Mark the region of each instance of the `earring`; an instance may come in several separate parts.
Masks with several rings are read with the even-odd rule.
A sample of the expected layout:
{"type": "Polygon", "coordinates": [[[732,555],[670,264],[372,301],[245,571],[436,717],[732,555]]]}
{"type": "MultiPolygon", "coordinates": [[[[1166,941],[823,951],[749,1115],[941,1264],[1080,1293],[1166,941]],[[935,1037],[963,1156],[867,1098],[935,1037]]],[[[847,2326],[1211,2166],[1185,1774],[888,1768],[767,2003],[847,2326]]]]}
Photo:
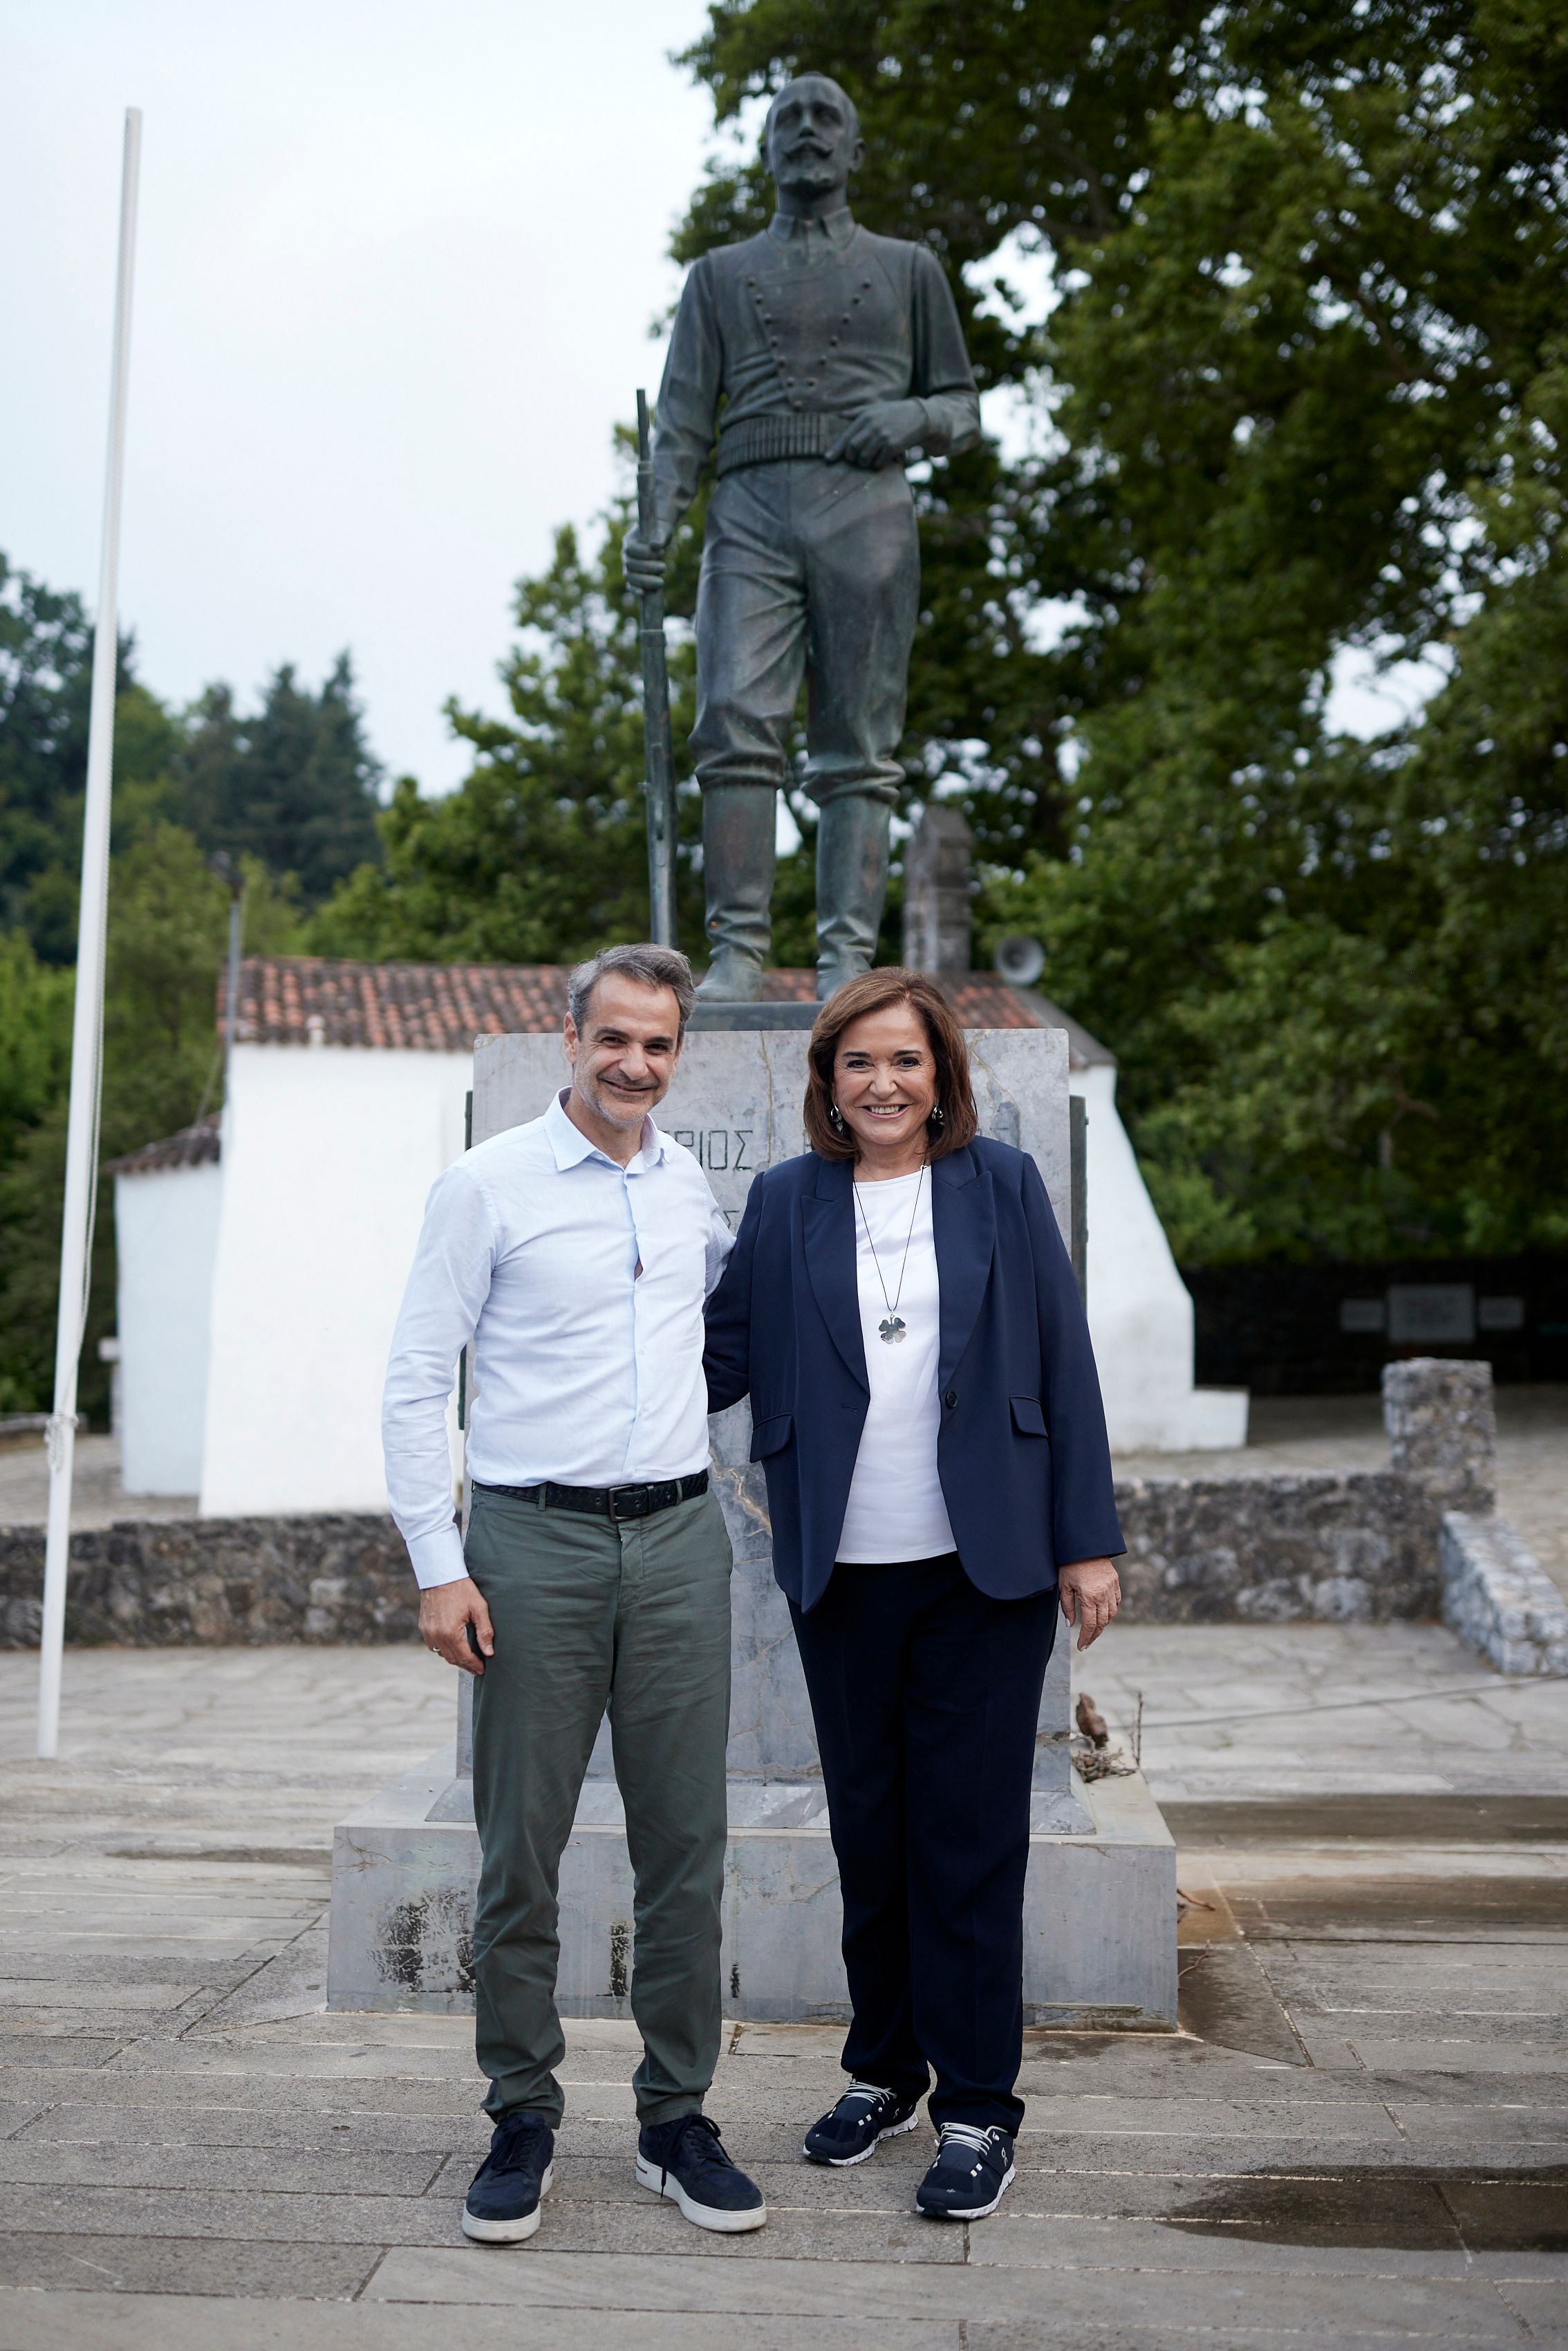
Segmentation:
{"type": "Polygon", "coordinates": [[[839,1106],[835,1102],[830,1103],[828,1113],[829,1123],[836,1135],[841,1138],[846,1133],[845,1123],[839,1106]]]}
{"type": "Polygon", "coordinates": [[[933,1109],[928,1117],[928,1125],[940,1132],[946,1124],[945,1113],[939,1102],[933,1109]]]}

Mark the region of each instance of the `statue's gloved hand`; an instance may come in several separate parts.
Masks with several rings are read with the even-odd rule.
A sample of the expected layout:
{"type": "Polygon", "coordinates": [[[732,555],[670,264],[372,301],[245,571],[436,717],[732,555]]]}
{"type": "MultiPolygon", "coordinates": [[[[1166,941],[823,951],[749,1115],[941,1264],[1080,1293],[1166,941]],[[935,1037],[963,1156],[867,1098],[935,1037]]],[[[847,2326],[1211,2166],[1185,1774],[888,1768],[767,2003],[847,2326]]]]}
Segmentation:
{"type": "Polygon", "coordinates": [[[928,423],[925,405],[919,399],[874,402],[861,412],[824,453],[827,462],[843,461],[869,470],[877,470],[899,461],[909,449],[920,444],[928,423]]]}
{"type": "Polygon", "coordinates": [[[634,596],[664,588],[667,551],[664,543],[646,540],[634,525],[627,533],[622,542],[622,568],[628,590],[634,596]]]}

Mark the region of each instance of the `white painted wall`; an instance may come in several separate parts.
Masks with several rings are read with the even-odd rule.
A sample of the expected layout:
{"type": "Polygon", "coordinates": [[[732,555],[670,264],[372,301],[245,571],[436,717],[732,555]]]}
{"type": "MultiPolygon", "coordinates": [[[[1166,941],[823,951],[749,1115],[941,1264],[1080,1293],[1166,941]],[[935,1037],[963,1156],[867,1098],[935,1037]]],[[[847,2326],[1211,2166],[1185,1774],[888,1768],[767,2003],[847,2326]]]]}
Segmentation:
{"type": "Polygon", "coordinates": [[[1194,1384],[1194,1311],[1115,1104],[1116,1070],[1107,1062],[1071,1071],[1070,1090],[1086,1100],[1087,1312],[1114,1451],[1185,1451],[1240,1447],[1246,1440],[1249,1396],[1245,1389],[1198,1389],[1194,1384]]]}
{"type": "Polygon", "coordinates": [[[120,1401],[120,1427],[124,1491],[135,1495],[193,1495],[200,1490],[208,1371],[210,1309],[222,1191],[222,1167],[209,1164],[116,1175],[115,1186],[120,1401]]]}
{"type": "MultiPolygon", "coordinates": [[[[460,1154],[471,1056],[373,1049],[237,1045],[218,1166],[120,1178],[117,1186],[129,1491],[199,1491],[204,1515],[384,1510],[379,1419],[387,1351],[429,1184],[460,1154]]],[[[1114,1068],[1095,1064],[1071,1073],[1088,1107],[1089,1316],[1115,1450],[1199,1450],[1245,1443],[1247,1392],[1193,1387],[1193,1310],[1116,1110],[1114,1068]]]]}
{"type": "Polygon", "coordinates": [[[235,1047],[223,1129],[223,1197],[213,1286],[210,1363],[201,1497],[204,1516],[386,1509],[380,1437],[380,1402],[390,1341],[430,1184],[462,1152],[470,1054],[241,1043],[235,1047]]]}

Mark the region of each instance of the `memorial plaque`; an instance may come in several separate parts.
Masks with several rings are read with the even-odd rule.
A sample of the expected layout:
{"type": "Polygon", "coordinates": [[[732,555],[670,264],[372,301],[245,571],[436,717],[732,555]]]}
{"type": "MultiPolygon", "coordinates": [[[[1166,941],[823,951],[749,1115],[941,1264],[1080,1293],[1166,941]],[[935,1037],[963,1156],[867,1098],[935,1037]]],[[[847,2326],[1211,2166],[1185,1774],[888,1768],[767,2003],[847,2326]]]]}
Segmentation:
{"type": "Polygon", "coordinates": [[[1476,1336],[1475,1293],[1471,1284],[1392,1284],[1387,1292],[1387,1336],[1396,1344],[1445,1343],[1469,1344],[1476,1336]]]}

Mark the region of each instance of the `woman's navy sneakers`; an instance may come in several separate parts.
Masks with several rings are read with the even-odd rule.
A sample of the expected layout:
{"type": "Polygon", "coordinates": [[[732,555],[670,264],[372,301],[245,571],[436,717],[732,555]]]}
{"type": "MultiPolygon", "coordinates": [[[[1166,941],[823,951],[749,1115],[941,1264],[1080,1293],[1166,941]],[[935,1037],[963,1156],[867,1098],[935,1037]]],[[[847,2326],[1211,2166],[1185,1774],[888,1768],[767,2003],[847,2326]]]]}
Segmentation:
{"type": "Polygon", "coordinates": [[[1014,2178],[1013,2138],[998,2126],[987,2127],[947,2122],[939,2126],[937,2153],[916,2193],[917,2209],[930,2217],[966,2220],[982,2218],[995,2211],[1014,2178]]]}
{"type": "Polygon", "coordinates": [[[882,2140],[916,2128],[918,2096],[907,2099],[890,2089],[854,2079],[833,2108],[810,2128],[803,2143],[803,2155],[811,2161],[841,2168],[857,2165],[869,2158],[882,2140]]]}
{"type": "Polygon", "coordinates": [[[539,2201],[551,2187],[554,2132],[541,2114],[525,2109],[506,2114],[494,2130],[490,2152],[470,2185],[461,2223],[467,2237],[486,2243],[514,2244],[531,2237],[540,2223],[539,2201]]]}
{"type": "Polygon", "coordinates": [[[703,2114],[690,2114],[663,2124],[642,2127],[635,2168],[641,2185],[676,2202],[686,2219],[701,2227],[722,2233],[741,2232],[762,2227],[768,2216],[762,2192],[736,2167],[722,2147],[717,2126],[703,2114]]]}

